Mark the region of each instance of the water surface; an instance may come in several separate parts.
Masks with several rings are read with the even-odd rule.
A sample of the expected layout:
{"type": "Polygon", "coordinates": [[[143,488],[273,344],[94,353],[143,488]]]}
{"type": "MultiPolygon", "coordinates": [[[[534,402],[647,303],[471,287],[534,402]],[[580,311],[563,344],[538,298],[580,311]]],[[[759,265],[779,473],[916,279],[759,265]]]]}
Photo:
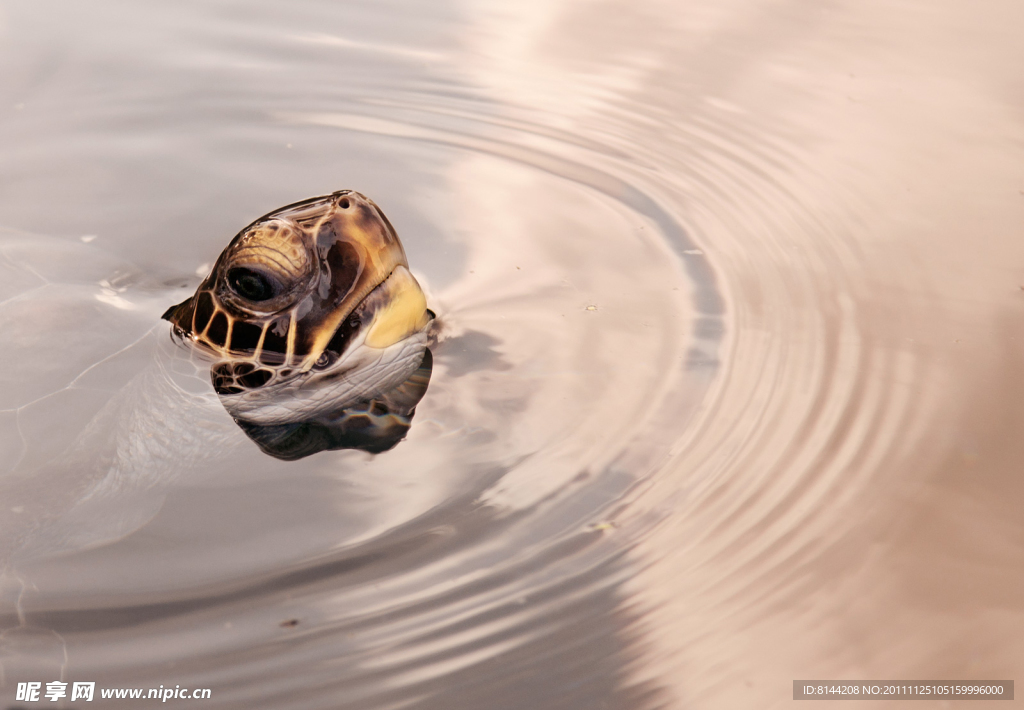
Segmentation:
{"type": "Polygon", "coordinates": [[[1023,658],[1024,531],[1019,516],[1021,337],[1024,312],[1024,93],[1017,4],[733,3],[249,3],[5,2],[0,7],[2,162],[0,459],[0,617],[4,704],[19,681],[96,681],[99,687],[194,686],[213,690],[207,705],[229,708],[538,708],[777,707],[789,704],[793,678],[1014,678],[1023,658]],[[206,375],[171,343],[159,313],[189,295],[236,230],[277,206],[346,187],[368,194],[392,220],[442,325],[433,378],[406,441],[384,455],[338,450],[287,463],[263,455],[220,408],[206,375]]]}

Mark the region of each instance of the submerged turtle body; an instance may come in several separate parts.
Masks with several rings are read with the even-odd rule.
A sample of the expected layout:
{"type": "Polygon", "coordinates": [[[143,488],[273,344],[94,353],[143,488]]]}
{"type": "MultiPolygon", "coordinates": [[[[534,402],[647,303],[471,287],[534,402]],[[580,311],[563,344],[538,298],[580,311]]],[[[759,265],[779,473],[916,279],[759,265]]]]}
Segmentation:
{"type": "Polygon", "coordinates": [[[324,417],[337,418],[338,411],[353,405],[366,405],[406,382],[425,363],[426,329],[432,317],[420,286],[410,272],[404,250],[392,225],[373,202],[357,192],[346,190],[289,205],[261,217],[242,230],[225,249],[193,297],[164,313],[179,337],[213,358],[210,378],[226,409],[239,421],[251,426],[281,426],[324,417]]]}

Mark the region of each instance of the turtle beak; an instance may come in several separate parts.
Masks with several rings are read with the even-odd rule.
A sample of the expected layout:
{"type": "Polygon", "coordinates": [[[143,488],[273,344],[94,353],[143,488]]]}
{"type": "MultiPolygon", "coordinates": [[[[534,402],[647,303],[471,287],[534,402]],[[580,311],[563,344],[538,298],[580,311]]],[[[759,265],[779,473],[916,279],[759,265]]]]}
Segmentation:
{"type": "Polygon", "coordinates": [[[165,311],[161,317],[164,320],[166,320],[179,327],[180,322],[183,316],[188,312],[192,302],[192,298],[191,297],[181,303],[170,307],[165,311]]]}

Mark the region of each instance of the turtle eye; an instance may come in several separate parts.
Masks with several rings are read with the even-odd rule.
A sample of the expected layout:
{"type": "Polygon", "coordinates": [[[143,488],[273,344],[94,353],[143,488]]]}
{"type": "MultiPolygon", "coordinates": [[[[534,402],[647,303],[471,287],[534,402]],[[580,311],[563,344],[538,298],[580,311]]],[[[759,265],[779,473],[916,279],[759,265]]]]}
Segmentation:
{"type": "Polygon", "coordinates": [[[237,294],[250,301],[258,302],[265,301],[275,296],[280,290],[279,284],[266,274],[247,268],[234,268],[228,272],[227,279],[230,286],[237,294]]]}

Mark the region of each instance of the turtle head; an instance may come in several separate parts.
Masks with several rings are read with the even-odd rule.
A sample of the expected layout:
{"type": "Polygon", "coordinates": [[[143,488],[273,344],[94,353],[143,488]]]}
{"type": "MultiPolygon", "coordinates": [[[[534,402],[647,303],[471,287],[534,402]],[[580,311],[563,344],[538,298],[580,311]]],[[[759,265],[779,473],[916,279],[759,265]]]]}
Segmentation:
{"type": "Polygon", "coordinates": [[[409,271],[405,252],[390,222],[370,199],[354,191],[346,190],[289,205],[257,219],[236,235],[192,298],[169,309],[163,317],[171,322],[177,335],[219,360],[210,370],[216,391],[227,399],[263,388],[278,390],[280,385],[326,372],[337,378],[336,366],[356,348],[386,350],[424,331],[431,318],[422,290],[409,271]]]}

